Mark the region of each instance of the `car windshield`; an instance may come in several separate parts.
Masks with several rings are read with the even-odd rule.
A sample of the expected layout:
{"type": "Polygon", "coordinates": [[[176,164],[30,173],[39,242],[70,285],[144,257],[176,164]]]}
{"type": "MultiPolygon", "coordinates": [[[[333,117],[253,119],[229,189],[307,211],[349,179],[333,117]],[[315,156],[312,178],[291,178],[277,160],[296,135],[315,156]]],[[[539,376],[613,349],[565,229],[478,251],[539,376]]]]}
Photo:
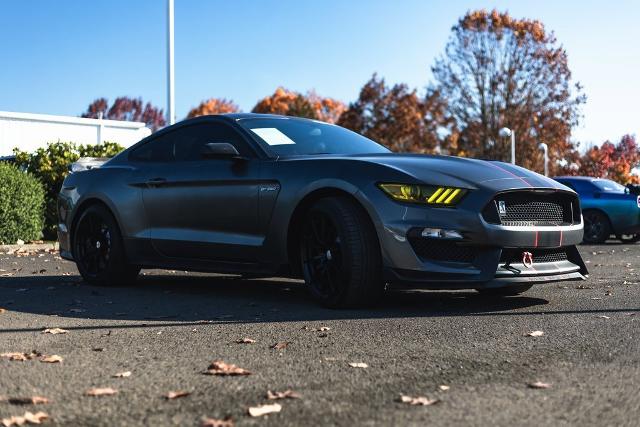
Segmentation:
{"type": "Polygon", "coordinates": [[[622,185],[610,180],[604,179],[599,179],[591,181],[600,191],[607,192],[625,192],[625,187],[622,185]]]}
{"type": "Polygon", "coordinates": [[[306,120],[283,118],[257,118],[239,120],[240,125],[254,134],[263,145],[280,157],[321,154],[359,154],[390,153],[387,148],[371,140],[356,133],[341,127],[312,120],[306,120]]]}

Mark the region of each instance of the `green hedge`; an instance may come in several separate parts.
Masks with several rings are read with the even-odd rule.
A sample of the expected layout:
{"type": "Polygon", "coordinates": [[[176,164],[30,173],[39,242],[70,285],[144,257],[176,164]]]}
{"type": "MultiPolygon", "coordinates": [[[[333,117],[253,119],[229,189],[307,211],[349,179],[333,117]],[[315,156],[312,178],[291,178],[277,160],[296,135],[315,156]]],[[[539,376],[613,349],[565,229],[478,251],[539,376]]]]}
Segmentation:
{"type": "Polygon", "coordinates": [[[57,142],[48,144],[46,148],[40,148],[33,153],[29,153],[14,149],[17,165],[21,168],[26,170],[39,179],[45,189],[45,223],[43,231],[44,239],[56,239],[57,213],[57,197],[63,182],[68,173],[68,166],[82,157],[113,157],[125,148],[116,143],[108,142],[96,145],[80,145],[70,142],[57,142]]]}
{"type": "Polygon", "coordinates": [[[42,235],[44,214],[44,189],[38,180],[30,174],[22,171],[15,166],[5,162],[0,162],[0,244],[14,244],[19,240],[27,241],[40,239],[42,235]]]}

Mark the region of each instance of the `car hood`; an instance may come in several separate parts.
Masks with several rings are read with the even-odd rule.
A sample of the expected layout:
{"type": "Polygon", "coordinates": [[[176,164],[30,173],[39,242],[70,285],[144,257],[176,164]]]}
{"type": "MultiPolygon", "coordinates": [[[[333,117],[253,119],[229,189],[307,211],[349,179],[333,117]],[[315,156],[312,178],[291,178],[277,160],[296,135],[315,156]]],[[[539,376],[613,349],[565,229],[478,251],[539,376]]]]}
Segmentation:
{"type": "Polygon", "coordinates": [[[475,188],[483,187],[495,190],[502,190],[528,188],[540,188],[572,191],[567,187],[549,178],[521,167],[502,162],[481,160],[449,156],[410,154],[385,153],[383,154],[340,156],[344,158],[351,158],[386,166],[408,175],[420,181],[428,184],[447,185],[475,188]]]}

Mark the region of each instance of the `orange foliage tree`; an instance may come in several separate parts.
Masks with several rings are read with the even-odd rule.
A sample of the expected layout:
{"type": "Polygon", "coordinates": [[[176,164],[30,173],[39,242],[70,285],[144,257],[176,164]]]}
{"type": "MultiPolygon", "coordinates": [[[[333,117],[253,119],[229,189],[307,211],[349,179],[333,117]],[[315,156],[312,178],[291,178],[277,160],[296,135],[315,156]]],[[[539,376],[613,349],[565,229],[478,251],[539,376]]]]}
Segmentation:
{"type": "Polygon", "coordinates": [[[358,99],[349,105],[348,109],[341,116],[337,124],[348,128],[380,143],[397,152],[433,152],[437,144],[437,124],[442,121],[442,109],[444,105],[437,92],[432,92],[424,100],[419,97],[415,90],[410,90],[406,84],[397,84],[389,88],[382,79],[374,75],[361,89],[358,99]]]}
{"type": "Polygon", "coordinates": [[[264,98],[258,102],[252,110],[255,113],[278,114],[282,115],[303,117],[325,121],[334,124],[345,109],[344,103],[331,98],[325,98],[318,95],[312,90],[305,95],[279,87],[272,95],[264,98]]]}
{"type": "Polygon", "coordinates": [[[640,154],[635,137],[630,135],[623,136],[618,144],[614,144],[608,141],[604,142],[601,147],[595,146],[586,151],[577,161],[573,167],[567,167],[564,172],[570,175],[583,175],[611,179],[622,184],[634,183],[635,184],[640,183],[640,176],[631,173],[633,168],[640,166],[640,154]]]}
{"type": "Polygon", "coordinates": [[[557,165],[574,155],[575,148],[570,142],[571,127],[577,123],[580,116],[579,106],[586,101],[579,84],[573,84],[565,50],[557,42],[553,33],[546,31],[541,21],[513,18],[508,14],[495,11],[476,10],[465,14],[452,29],[452,33],[444,52],[432,68],[435,81],[432,89],[437,90],[447,102],[446,113],[449,119],[450,134],[455,142],[452,153],[510,161],[510,140],[499,137],[499,128],[508,127],[515,131],[517,164],[539,171],[543,170],[543,158],[538,146],[541,141],[549,146],[551,174],[555,172],[557,165]]]}
{"type": "Polygon", "coordinates": [[[235,113],[240,111],[239,107],[231,100],[228,100],[224,98],[211,98],[201,102],[198,106],[191,109],[186,118],[192,118],[204,115],[224,114],[229,113],[235,113]]]}

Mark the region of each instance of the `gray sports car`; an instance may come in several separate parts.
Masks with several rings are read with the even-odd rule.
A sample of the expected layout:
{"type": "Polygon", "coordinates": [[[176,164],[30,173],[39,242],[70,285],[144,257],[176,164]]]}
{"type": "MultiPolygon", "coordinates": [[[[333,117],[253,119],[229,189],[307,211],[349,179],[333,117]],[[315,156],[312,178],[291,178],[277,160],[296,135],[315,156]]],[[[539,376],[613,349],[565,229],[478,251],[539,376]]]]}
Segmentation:
{"type": "Polygon", "coordinates": [[[189,119],[153,134],[108,161],[69,174],[59,194],[59,239],[62,257],[75,261],[84,280],[92,284],[109,285],[133,280],[142,268],[163,268],[244,274],[250,276],[287,276],[304,278],[313,296],[328,307],[357,306],[377,299],[389,285],[442,289],[474,289],[494,295],[516,295],[537,283],[585,278],[587,270],[575,246],[582,240],[583,224],[577,193],[557,182],[512,164],[453,157],[393,153],[375,142],[344,128],[312,120],[257,114],[232,114],[189,119]]]}

